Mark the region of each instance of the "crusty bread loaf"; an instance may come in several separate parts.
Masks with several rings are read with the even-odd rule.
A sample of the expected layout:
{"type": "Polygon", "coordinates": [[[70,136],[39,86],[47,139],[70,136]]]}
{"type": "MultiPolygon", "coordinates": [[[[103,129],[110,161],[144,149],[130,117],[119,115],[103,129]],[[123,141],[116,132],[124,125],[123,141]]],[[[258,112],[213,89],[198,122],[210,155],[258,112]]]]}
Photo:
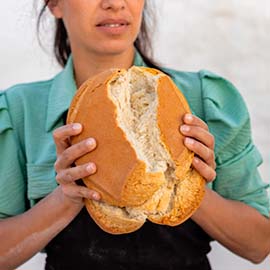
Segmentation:
{"type": "Polygon", "coordinates": [[[188,219],[198,207],[203,197],[205,181],[191,166],[194,154],[183,145],[183,137],[179,131],[179,126],[183,123],[182,118],[185,113],[190,113],[189,105],[181,92],[167,75],[155,69],[134,66],[128,70],[112,69],[99,74],[85,82],[76,93],[69,109],[67,123],[79,122],[84,126],[81,134],[71,138],[72,145],[90,137],[96,138],[98,148],[75,161],[77,166],[92,161],[97,165],[97,173],[83,179],[86,186],[97,191],[101,194],[101,201],[85,200],[85,204],[89,213],[93,219],[104,231],[114,234],[128,233],[139,229],[147,219],[155,223],[173,226],[177,225],[188,219]]]}

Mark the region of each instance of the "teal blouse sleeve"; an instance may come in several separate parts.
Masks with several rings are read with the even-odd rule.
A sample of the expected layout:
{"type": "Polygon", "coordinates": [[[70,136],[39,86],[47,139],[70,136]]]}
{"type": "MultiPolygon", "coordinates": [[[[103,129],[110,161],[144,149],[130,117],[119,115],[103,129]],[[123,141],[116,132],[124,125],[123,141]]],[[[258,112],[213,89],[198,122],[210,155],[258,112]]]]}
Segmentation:
{"type": "Polygon", "coordinates": [[[19,146],[17,142],[15,131],[12,125],[12,121],[9,112],[8,108],[8,104],[5,92],[0,92],[0,161],[0,218],[3,218],[16,215],[25,211],[27,207],[26,192],[26,184],[24,178],[24,170],[22,164],[22,155],[20,151],[19,146]]]}
{"type": "Polygon", "coordinates": [[[250,117],[246,106],[240,94],[232,84],[226,80],[218,76],[207,71],[201,71],[200,74],[202,86],[203,103],[205,118],[209,128],[210,132],[214,135],[216,144],[215,149],[217,168],[216,167],[217,176],[215,180],[212,184],[212,188],[221,195],[226,198],[243,202],[255,208],[262,214],[269,217],[269,200],[267,192],[269,185],[263,182],[257,168],[261,164],[262,159],[260,154],[252,141],[250,125],[250,117]]]}

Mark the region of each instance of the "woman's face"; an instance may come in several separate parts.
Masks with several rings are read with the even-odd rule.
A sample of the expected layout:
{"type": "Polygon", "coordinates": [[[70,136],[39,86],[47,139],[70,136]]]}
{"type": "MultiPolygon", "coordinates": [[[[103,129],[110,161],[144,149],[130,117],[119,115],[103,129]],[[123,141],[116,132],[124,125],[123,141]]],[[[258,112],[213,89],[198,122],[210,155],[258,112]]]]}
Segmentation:
{"type": "Polygon", "coordinates": [[[58,18],[62,18],[68,33],[72,50],[85,50],[97,54],[115,54],[120,53],[130,48],[133,44],[139,32],[141,23],[143,9],[144,7],[144,0],[52,0],[49,6],[53,14],[58,18]]]}

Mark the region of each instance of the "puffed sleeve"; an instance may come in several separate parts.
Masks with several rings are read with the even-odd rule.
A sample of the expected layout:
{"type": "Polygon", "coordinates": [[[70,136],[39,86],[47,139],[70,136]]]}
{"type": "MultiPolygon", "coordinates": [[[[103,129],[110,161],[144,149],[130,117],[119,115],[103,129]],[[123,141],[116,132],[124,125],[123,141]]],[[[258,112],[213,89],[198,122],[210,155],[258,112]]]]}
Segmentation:
{"type": "Polygon", "coordinates": [[[10,115],[8,108],[8,104],[5,92],[0,92],[0,161],[0,218],[3,218],[16,215],[25,211],[26,207],[26,188],[24,176],[24,169],[22,163],[22,154],[19,148],[15,132],[10,115]]]}
{"type": "Polygon", "coordinates": [[[255,208],[262,214],[269,217],[269,198],[267,192],[269,185],[262,180],[257,168],[262,162],[261,156],[257,149],[252,142],[250,126],[250,117],[246,106],[240,94],[230,82],[218,76],[207,71],[201,71],[200,74],[202,86],[203,104],[205,116],[205,121],[207,122],[210,132],[214,135],[216,144],[215,149],[217,168],[216,170],[217,174],[216,180],[212,183],[212,188],[221,195],[226,198],[243,202],[255,208]]]}

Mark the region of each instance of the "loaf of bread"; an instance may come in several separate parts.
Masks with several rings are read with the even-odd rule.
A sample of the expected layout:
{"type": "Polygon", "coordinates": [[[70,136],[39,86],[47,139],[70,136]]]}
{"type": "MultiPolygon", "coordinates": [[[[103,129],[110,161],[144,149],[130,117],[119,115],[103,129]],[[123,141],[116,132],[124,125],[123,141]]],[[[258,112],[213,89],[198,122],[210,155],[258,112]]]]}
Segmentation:
{"type": "Polygon", "coordinates": [[[127,70],[121,69],[111,69],[89,79],[78,89],[72,101],[68,114],[67,123],[80,122],[83,127],[82,133],[71,138],[72,145],[90,137],[96,138],[98,148],[75,161],[77,166],[91,161],[97,165],[97,173],[83,179],[86,186],[100,193],[102,199],[98,202],[86,199],[85,204],[89,213],[98,226],[105,231],[112,234],[118,234],[129,233],[139,229],[148,220],[154,223],[173,226],[178,225],[188,219],[199,206],[204,194],[205,181],[191,165],[194,154],[185,147],[183,143],[184,136],[178,131],[185,113],[190,113],[189,105],[181,92],[174,83],[169,76],[155,69],[134,66],[127,70]]]}

